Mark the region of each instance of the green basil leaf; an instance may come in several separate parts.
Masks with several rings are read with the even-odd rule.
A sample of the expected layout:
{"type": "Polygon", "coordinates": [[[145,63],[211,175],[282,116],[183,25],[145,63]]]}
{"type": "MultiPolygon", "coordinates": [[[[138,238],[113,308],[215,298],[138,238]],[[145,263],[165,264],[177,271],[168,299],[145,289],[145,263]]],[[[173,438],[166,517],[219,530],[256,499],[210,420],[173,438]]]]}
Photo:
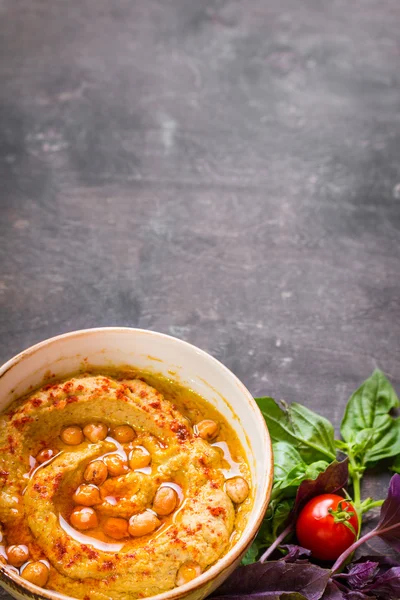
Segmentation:
{"type": "Polygon", "coordinates": [[[258,405],[266,421],[273,442],[287,442],[296,449],[307,465],[320,460],[334,461],[336,457],[334,441],[334,430],[332,424],[325,418],[297,403],[288,406],[282,402],[282,407],[277,404],[274,399],[267,397],[255,398],[258,405]]]}
{"type": "MultiPolygon", "coordinates": [[[[317,478],[319,474],[325,471],[329,465],[330,464],[325,461],[317,461],[309,465],[308,465],[305,472],[302,476],[302,480],[310,479],[313,480],[317,478]]],[[[300,481],[299,484],[301,483],[300,481]]]]}
{"type": "Polygon", "coordinates": [[[364,466],[373,466],[378,460],[398,455],[400,451],[400,418],[393,417],[390,412],[400,406],[399,400],[394,389],[383,373],[379,370],[375,370],[371,377],[364,382],[361,386],[349,399],[341,426],[341,434],[347,445],[348,451],[364,466]]]}
{"type": "Polygon", "coordinates": [[[304,473],[307,466],[294,446],[284,441],[279,442],[273,443],[274,467],[274,482],[278,483],[289,478],[294,469],[304,473]]]}
{"type": "Polygon", "coordinates": [[[281,498],[294,497],[300,483],[306,479],[314,479],[327,468],[328,464],[326,461],[317,461],[309,465],[304,462],[295,448],[286,442],[277,442],[273,444],[274,466],[274,482],[272,498],[281,498]]]}
{"type": "Polygon", "coordinates": [[[272,500],[269,505],[264,519],[255,541],[258,551],[257,558],[259,558],[265,549],[269,547],[275,540],[277,536],[284,528],[294,505],[294,498],[281,500],[277,499],[272,500]]]}
{"type": "Polygon", "coordinates": [[[318,461],[309,465],[305,465],[304,470],[300,471],[298,467],[294,468],[293,471],[289,473],[287,478],[275,486],[274,491],[274,495],[279,492],[279,498],[290,498],[295,496],[298,488],[301,483],[306,480],[313,480],[317,478],[319,474],[325,471],[329,464],[325,461],[318,461]]]}
{"type": "Polygon", "coordinates": [[[256,539],[247,551],[244,556],[241,562],[242,565],[247,565],[252,564],[257,561],[261,550],[261,548],[257,539],[256,539]]]}
{"type": "Polygon", "coordinates": [[[271,524],[273,542],[279,534],[283,529],[289,517],[291,511],[293,507],[294,502],[287,499],[278,503],[274,511],[271,524]]]}

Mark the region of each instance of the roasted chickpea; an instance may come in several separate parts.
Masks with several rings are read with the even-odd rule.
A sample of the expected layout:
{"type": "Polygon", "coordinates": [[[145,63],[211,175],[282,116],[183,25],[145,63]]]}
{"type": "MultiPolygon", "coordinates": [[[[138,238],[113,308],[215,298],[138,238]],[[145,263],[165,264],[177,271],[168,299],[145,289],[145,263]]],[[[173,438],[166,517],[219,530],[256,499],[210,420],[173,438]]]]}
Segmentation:
{"type": "Polygon", "coordinates": [[[83,506],[77,506],[72,512],[70,517],[70,521],[72,526],[79,530],[86,530],[91,529],[97,527],[98,523],[98,519],[96,513],[92,508],[83,506]]]}
{"type": "Polygon", "coordinates": [[[108,429],[107,425],[98,421],[97,423],[91,423],[87,425],[83,428],[83,432],[85,436],[90,442],[95,443],[103,440],[107,437],[108,429]]]}
{"type": "Polygon", "coordinates": [[[73,495],[73,501],[77,504],[84,506],[92,506],[101,503],[100,491],[95,485],[91,484],[83,484],[78,487],[73,495]]]}
{"type": "Polygon", "coordinates": [[[7,557],[9,564],[15,567],[19,567],[23,564],[28,560],[30,555],[28,547],[25,545],[13,545],[6,548],[7,557]]]}
{"type": "Polygon", "coordinates": [[[138,447],[133,449],[129,457],[129,464],[131,469],[134,470],[139,468],[143,468],[149,465],[151,461],[151,456],[149,452],[143,447],[138,447]]]}
{"type": "Polygon", "coordinates": [[[136,437],[136,433],[132,427],[128,425],[122,425],[115,427],[112,431],[112,437],[117,441],[122,444],[123,443],[128,443],[132,441],[136,437]]]}
{"type": "Polygon", "coordinates": [[[48,581],[49,573],[49,568],[42,562],[38,561],[29,563],[21,572],[21,577],[33,584],[40,587],[44,587],[48,581]]]}
{"type": "Polygon", "coordinates": [[[108,470],[106,465],[100,460],[96,460],[88,464],[84,472],[84,480],[88,483],[93,484],[98,486],[102,484],[107,478],[108,474],[108,470]]]}
{"type": "Polygon", "coordinates": [[[42,450],[36,455],[36,461],[41,464],[51,459],[58,452],[55,450],[50,448],[46,448],[42,450]]]}
{"type": "Polygon", "coordinates": [[[240,477],[235,477],[228,480],[225,485],[225,489],[227,494],[235,504],[239,504],[243,502],[247,497],[249,493],[249,487],[247,482],[244,478],[240,477]]]}
{"type": "Polygon", "coordinates": [[[125,474],[129,472],[129,468],[126,462],[119,455],[115,454],[106,455],[103,460],[108,470],[108,473],[112,476],[117,476],[125,474]]]}
{"type": "Polygon", "coordinates": [[[149,511],[145,511],[145,512],[137,514],[131,517],[129,521],[129,525],[128,530],[130,535],[134,537],[138,537],[150,534],[151,533],[160,526],[160,520],[153,513],[149,511]]]}
{"type": "Polygon", "coordinates": [[[219,424],[212,420],[207,419],[197,423],[196,427],[198,435],[203,439],[207,441],[211,441],[213,439],[218,435],[219,431],[219,424]]]}
{"type": "Polygon", "coordinates": [[[174,511],[177,505],[178,497],[176,491],[170,487],[166,486],[159,488],[155,495],[153,502],[153,510],[159,515],[163,516],[168,515],[174,511]]]}
{"type": "Polygon", "coordinates": [[[61,438],[64,443],[68,445],[79,445],[83,440],[83,433],[81,428],[77,426],[69,426],[64,429],[61,434],[61,438]]]}
{"type": "Polygon", "coordinates": [[[108,536],[118,540],[123,538],[128,537],[128,521],[122,518],[111,517],[106,519],[103,527],[104,531],[108,536]]]}
{"type": "Polygon", "coordinates": [[[197,562],[193,561],[187,561],[181,565],[181,566],[178,570],[175,583],[177,587],[185,584],[189,582],[200,575],[202,571],[200,566],[197,562]]]}

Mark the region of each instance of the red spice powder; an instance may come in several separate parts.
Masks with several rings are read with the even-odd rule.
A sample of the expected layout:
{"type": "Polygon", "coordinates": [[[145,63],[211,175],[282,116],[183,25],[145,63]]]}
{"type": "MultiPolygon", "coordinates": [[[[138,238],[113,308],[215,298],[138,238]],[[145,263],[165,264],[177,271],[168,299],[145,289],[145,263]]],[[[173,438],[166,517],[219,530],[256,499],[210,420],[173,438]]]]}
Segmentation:
{"type": "Polygon", "coordinates": [[[60,561],[67,552],[67,548],[65,544],[59,540],[55,543],[54,549],[58,559],[60,561]]]}
{"type": "Polygon", "coordinates": [[[70,395],[72,396],[68,396],[66,399],[67,404],[74,403],[74,402],[78,402],[78,397],[74,395],[70,395]]]}
{"type": "Polygon", "coordinates": [[[20,430],[27,424],[34,421],[34,418],[32,417],[24,416],[26,417],[22,417],[19,419],[14,420],[12,424],[13,424],[14,427],[20,430]]]}
{"type": "Polygon", "coordinates": [[[110,560],[111,561],[105,561],[101,567],[101,570],[104,571],[112,570],[116,567],[115,566],[114,562],[110,560]]]}
{"type": "Polygon", "coordinates": [[[156,409],[160,409],[161,407],[161,403],[158,401],[152,401],[154,402],[150,402],[149,404],[152,408],[156,409]]]}
{"type": "Polygon", "coordinates": [[[183,442],[187,440],[189,436],[189,433],[186,427],[182,423],[181,425],[177,420],[173,421],[170,427],[173,432],[176,433],[178,440],[183,442]]]}
{"type": "Polygon", "coordinates": [[[15,454],[16,446],[16,442],[12,436],[10,435],[8,435],[7,440],[9,445],[8,449],[11,454],[15,454]]]}
{"type": "Polygon", "coordinates": [[[81,546],[82,549],[90,559],[94,560],[98,558],[99,557],[99,553],[95,551],[91,548],[85,544],[81,546]]]}
{"type": "Polygon", "coordinates": [[[56,492],[59,488],[61,484],[62,478],[63,477],[62,473],[58,473],[54,478],[53,487],[54,492],[56,492]]]}
{"type": "Polygon", "coordinates": [[[6,481],[9,475],[9,472],[8,472],[4,470],[0,469],[0,478],[3,479],[4,483],[6,481]]]}
{"type": "Polygon", "coordinates": [[[43,402],[44,401],[39,398],[34,398],[30,400],[32,401],[31,402],[32,406],[36,408],[40,406],[43,402]]]}
{"type": "Polygon", "coordinates": [[[207,507],[209,511],[213,516],[217,517],[221,515],[225,515],[226,513],[225,509],[222,507],[207,507]]]}
{"type": "Polygon", "coordinates": [[[59,389],[60,386],[57,384],[48,384],[42,388],[45,391],[47,391],[51,389],[55,390],[59,389]]]}
{"type": "Polygon", "coordinates": [[[66,382],[63,386],[63,388],[62,388],[65,393],[69,393],[73,387],[74,384],[71,382],[66,382]]]}

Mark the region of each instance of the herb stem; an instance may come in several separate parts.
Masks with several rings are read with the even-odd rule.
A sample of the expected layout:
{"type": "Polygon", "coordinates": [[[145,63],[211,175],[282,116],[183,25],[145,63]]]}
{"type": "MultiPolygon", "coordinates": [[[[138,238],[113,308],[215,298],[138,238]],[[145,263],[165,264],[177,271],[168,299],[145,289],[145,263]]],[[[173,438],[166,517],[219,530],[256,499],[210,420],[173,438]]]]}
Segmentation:
{"type": "Polygon", "coordinates": [[[377,529],[372,530],[372,531],[360,538],[353,544],[341,554],[334,564],[332,568],[332,573],[337,572],[343,565],[349,556],[353,554],[358,547],[371,538],[378,534],[377,529]]]}
{"type": "Polygon", "coordinates": [[[274,551],[284,540],[288,534],[292,531],[293,527],[293,521],[291,521],[287,526],[266,551],[261,557],[259,560],[260,563],[264,563],[268,558],[274,551]]]}
{"type": "Polygon", "coordinates": [[[353,487],[354,499],[354,504],[359,520],[359,525],[361,526],[362,507],[361,506],[361,481],[362,475],[353,455],[349,452],[349,458],[351,467],[350,472],[353,487]]]}
{"type": "Polygon", "coordinates": [[[375,501],[372,501],[369,503],[365,505],[364,502],[361,506],[362,514],[364,514],[370,510],[377,507],[381,507],[383,505],[384,501],[385,500],[379,500],[375,501]]]}

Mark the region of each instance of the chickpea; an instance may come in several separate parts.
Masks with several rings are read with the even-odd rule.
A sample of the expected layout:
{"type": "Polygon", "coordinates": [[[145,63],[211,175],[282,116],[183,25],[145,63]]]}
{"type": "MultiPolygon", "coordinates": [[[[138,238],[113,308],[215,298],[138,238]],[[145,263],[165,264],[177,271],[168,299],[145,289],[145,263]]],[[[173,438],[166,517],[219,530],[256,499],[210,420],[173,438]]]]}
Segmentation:
{"type": "Polygon", "coordinates": [[[91,423],[87,425],[83,428],[83,432],[85,436],[90,442],[95,443],[103,440],[107,437],[108,431],[108,427],[103,423],[97,422],[99,423],[91,423]]]}
{"type": "Polygon", "coordinates": [[[178,570],[176,578],[176,586],[180,586],[185,584],[189,582],[200,575],[202,571],[200,566],[197,562],[193,561],[187,561],[181,565],[181,566],[178,570]]]}
{"type": "Polygon", "coordinates": [[[28,547],[25,545],[13,545],[6,548],[7,557],[9,564],[15,567],[19,567],[23,564],[28,560],[30,555],[28,547]]]}
{"type": "Polygon", "coordinates": [[[101,503],[100,491],[95,485],[91,484],[81,484],[77,489],[73,495],[73,501],[77,504],[84,506],[92,506],[101,503]]]}
{"type": "Polygon", "coordinates": [[[159,488],[155,495],[153,502],[153,510],[159,515],[163,516],[168,515],[174,511],[176,507],[178,499],[177,494],[174,489],[167,486],[159,488]]]}
{"type": "Polygon", "coordinates": [[[83,433],[81,428],[77,426],[69,426],[64,429],[61,434],[61,438],[64,443],[68,445],[79,445],[83,440],[83,433]]]}
{"type": "Polygon", "coordinates": [[[247,497],[249,493],[249,486],[245,479],[241,477],[235,477],[228,480],[225,485],[225,490],[227,494],[235,504],[239,504],[243,502],[247,497]]]}
{"type": "Polygon", "coordinates": [[[96,513],[92,508],[83,506],[77,506],[72,512],[70,518],[71,525],[75,528],[79,530],[86,530],[91,529],[97,527],[98,523],[98,519],[96,513]]]}
{"type": "Polygon", "coordinates": [[[218,435],[219,431],[219,424],[212,420],[207,419],[197,423],[196,427],[198,435],[203,439],[207,441],[211,441],[213,439],[218,435]]]}
{"type": "Polygon", "coordinates": [[[103,527],[104,531],[108,536],[118,540],[124,538],[128,536],[128,523],[124,518],[109,517],[105,522],[103,527]]]}
{"type": "Polygon", "coordinates": [[[100,460],[96,460],[88,464],[84,472],[84,480],[88,483],[100,486],[107,478],[108,474],[108,470],[106,465],[100,460]]]}
{"type": "Polygon", "coordinates": [[[153,513],[149,511],[145,511],[145,512],[137,514],[131,517],[129,521],[129,525],[128,530],[130,535],[134,537],[138,537],[150,534],[161,525],[160,520],[153,513]]]}
{"type": "Polygon", "coordinates": [[[36,455],[36,461],[41,464],[51,459],[58,452],[55,450],[50,448],[46,448],[42,450],[36,455]]]}
{"type": "Polygon", "coordinates": [[[112,432],[112,437],[121,444],[131,442],[136,437],[136,433],[132,427],[128,425],[122,425],[114,428],[112,432]]]}
{"type": "Polygon", "coordinates": [[[117,476],[125,474],[129,472],[129,468],[125,461],[117,454],[112,454],[110,455],[106,455],[103,460],[108,470],[108,473],[112,476],[117,476]]]}
{"type": "Polygon", "coordinates": [[[141,447],[136,447],[138,448],[133,449],[129,457],[129,464],[131,469],[134,470],[139,468],[143,468],[149,465],[151,461],[151,455],[146,449],[141,447]]]}
{"type": "Polygon", "coordinates": [[[42,562],[38,561],[29,563],[21,572],[21,577],[33,584],[34,584],[40,587],[44,587],[48,581],[49,575],[49,568],[42,562]]]}

